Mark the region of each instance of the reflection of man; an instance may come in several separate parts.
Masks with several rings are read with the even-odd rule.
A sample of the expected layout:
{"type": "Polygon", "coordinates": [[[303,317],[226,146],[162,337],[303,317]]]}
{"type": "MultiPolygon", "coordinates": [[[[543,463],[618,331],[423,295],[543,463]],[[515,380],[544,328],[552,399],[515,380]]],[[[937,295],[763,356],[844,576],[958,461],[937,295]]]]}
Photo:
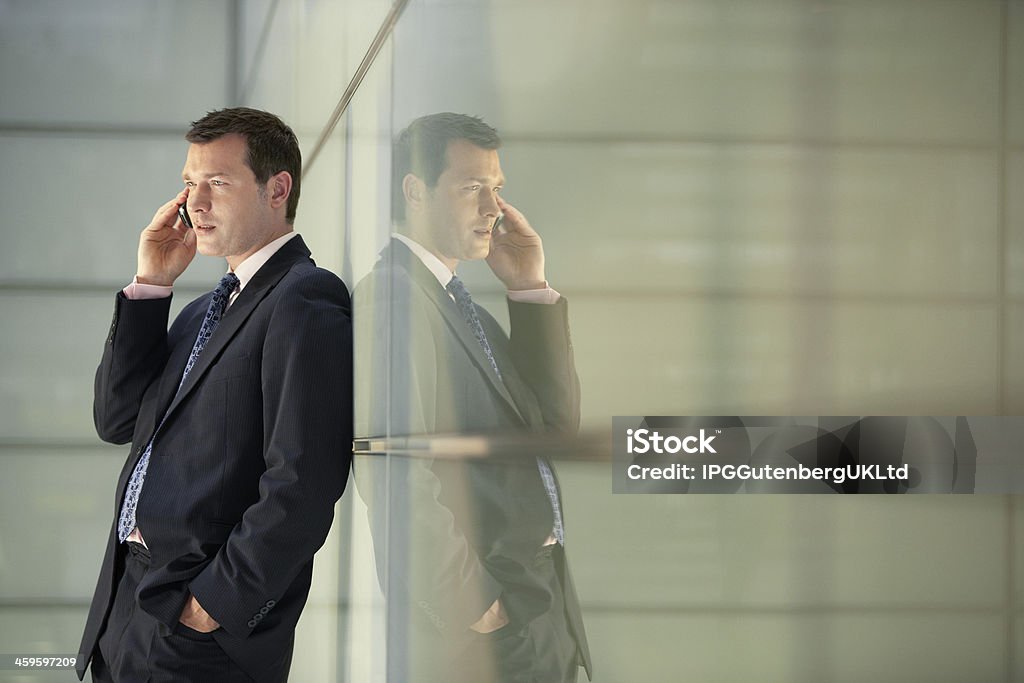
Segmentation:
{"type": "MultiPolygon", "coordinates": [[[[567,302],[546,284],[541,240],[522,214],[497,194],[504,182],[497,153],[500,140],[492,128],[476,118],[446,113],[417,118],[399,137],[394,152],[394,209],[398,231],[373,271],[357,286],[355,298],[359,327],[360,368],[373,374],[360,383],[368,399],[357,407],[357,432],[363,436],[515,431],[574,433],[579,423],[579,393],[568,329],[567,302]],[[475,305],[455,272],[460,260],[484,259],[508,290],[511,337],[485,309],[475,305]],[[503,211],[501,227],[491,229],[503,211]]],[[[510,463],[396,457],[367,459],[356,464],[361,492],[368,504],[381,581],[388,598],[389,681],[576,681],[579,666],[591,667],[576,595],[565,560],[561,501],[554,473],[548,460],[527,454],[510,463]]]]}
{"type": "Polygon", "coordinates": [[[292,228],[298,200],[301,160],[295,134],[274,115],[249,109],[227,109],[205,115],[185,136],[191,143],[183,172],[185,189],[161,207],[141,234],[136,280],[117,295],[114,318],[96,377],[94,414],[97,430],[105,441],[134,444],[118,480],[116,513],[78,658],[80,678],[90,660],[97,681],[285,681],[289,670],[295,627],[309,590],[313,556],[328,534],[335,503],[345,487],[351,442],[351,330],[348,294],[340,279],[313,264],[308,249],[292,228]],[[171,286],[198,253],[226,258],[229,271],[215,291],[188,304],[168,329],[171,286]],[[185,203],[195,230],[185,228],[176,213],[185,203]]]}

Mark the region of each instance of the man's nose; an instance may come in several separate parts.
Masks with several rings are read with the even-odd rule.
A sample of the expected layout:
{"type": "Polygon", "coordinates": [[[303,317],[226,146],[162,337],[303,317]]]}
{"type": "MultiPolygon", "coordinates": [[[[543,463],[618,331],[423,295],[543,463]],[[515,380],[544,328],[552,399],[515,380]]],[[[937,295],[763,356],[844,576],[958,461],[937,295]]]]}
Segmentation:
{"type": "Polygon", "coordinates": [[[188,209],[194,212],[205,211],[209,211],[209,190],[201,184],[197,184],[190,189],[189,195],[187,201],[188,209]]]}
{"type": "Polygon", "coordinates": [[[496,218],[500,212],[500,208],[498,205],[496,195],[492,192],[488,193],[485,193],[481,203],[480,211],[481,215],[496,218]]]}

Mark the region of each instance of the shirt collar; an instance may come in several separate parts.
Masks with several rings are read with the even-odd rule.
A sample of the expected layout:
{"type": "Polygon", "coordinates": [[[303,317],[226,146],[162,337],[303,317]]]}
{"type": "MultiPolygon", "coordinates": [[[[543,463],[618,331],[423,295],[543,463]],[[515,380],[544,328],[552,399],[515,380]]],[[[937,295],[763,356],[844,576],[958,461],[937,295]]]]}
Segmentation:
{"type": "Polygon", "coordinates": [[[416,241],[405,235],[397,233],[392,233],[392,237],[400,241],[408,247],[417,256],[436,278],[443,288],[447,288],[448,283],[452,280],[454,273],[437,257],[416,241]]]}
{"type": "Polygon", "coordinates": [[[235,291],[240,292],[265,263],[287,242],[299,234],[293,231],[286,234],[270,242],[240,263],[233,271],[239,280],[239,288],[235,291]]]}

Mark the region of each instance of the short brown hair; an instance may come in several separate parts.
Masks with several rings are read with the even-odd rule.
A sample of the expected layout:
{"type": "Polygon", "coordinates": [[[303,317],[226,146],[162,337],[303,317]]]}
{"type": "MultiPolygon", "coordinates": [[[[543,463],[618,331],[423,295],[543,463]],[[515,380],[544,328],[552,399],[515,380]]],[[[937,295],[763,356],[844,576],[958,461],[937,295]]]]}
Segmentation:
{"type": "Polygon", "coordinates": [[[254,174],[258,183],[265,184],[270,177],[285,170],[292,176],[292,185],[286,208],[286,221],[294,223],[300,192],[301,168],[301,156],[296,135],[280,118],[268,112],[244,107],[237,107],[212,111],[193,123],[184,138],[191,143],[203,143],[212,141],[228,134],[239,134],[247,141],[247,164],[254,174]]]}
{"type": "Polygon", "coordinates": [[[392,218],[397,221],[403,221],[405,217],[405,200],[403,190],[403,181],[406,174],[411,173],[423,180],[427,187],[433,188],[447,165],[447,146],[453,140],[465,140],[478,147],[489,150],[499,149],[501,140],[496,130],[480,118],[451,112],[441,112],[417,118],[399,133],[392,150],[392,218]]]}

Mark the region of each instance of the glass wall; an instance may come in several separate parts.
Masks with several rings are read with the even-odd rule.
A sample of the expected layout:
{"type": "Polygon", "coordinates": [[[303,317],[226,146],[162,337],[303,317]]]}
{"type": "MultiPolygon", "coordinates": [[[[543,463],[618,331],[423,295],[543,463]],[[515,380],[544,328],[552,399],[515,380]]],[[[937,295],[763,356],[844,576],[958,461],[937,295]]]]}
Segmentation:
{"type": "MultiPolygon", "coordinates": [[[[1024,409],[1024,7],[1020,0],[685,0],[409,0],[333,128],[327,124],[393,6],[384,0],[0,1],[0,201],[5,248],[0,250],[0,313],[6,321],[0,375],[0,653],[70,654],[77,648],[112,511],[112,491],[127,449],[101,444],[90,422],[92,377],[109,323],[112,294],[132,278],[139,229],[180,184],[186,125],[209,109],[241,104],[277,112],[297,130],[307,165],[297,225],[318,260],[354,287],[370,272],[391,234],[391,138],[417,116],[444,110],[480,116],[500,131],[504,195],[543,237],[547,280],[566,300],[580,387],[580,432],[577,440],[405,439],[399,428],[360,434],[360,461],[400,471],[406,462],[462,461],[482,454],[542,453],[554,461],[564,510],[565,539],[593,658],[594,680],[1011,681],[1024,677],[1022,505],[1008,496],[612,496],[609,435],[612,415],[1019,415],[1024,409]]],[[[316,567],[313,589],[297,633],[292,680],[398,681],[386,647],[390,627],[378,569],[398,560],[375,550],[364,496],[350,483],[316,567]]],[[[457,268],[476,301],[510,329],[504,287],[482,260],[457,268]]],[[[177,288],[175,308],[211,287],[223,270],[220,260],[194,262],[177,288]]],[[[403,317],[383,317],[385,354],[401,350],[403,317]]],[[[4,681],[69,680],[70,672],[4,672],[4,681]]],[[[368,380],[356,386],[357,405],[371,405],[368,380]]],[[[391,392],[384,402],[397,411],[410,396],[391,392]]],[[[404,510],[385,496],[382,510],[404,510]]]]}

